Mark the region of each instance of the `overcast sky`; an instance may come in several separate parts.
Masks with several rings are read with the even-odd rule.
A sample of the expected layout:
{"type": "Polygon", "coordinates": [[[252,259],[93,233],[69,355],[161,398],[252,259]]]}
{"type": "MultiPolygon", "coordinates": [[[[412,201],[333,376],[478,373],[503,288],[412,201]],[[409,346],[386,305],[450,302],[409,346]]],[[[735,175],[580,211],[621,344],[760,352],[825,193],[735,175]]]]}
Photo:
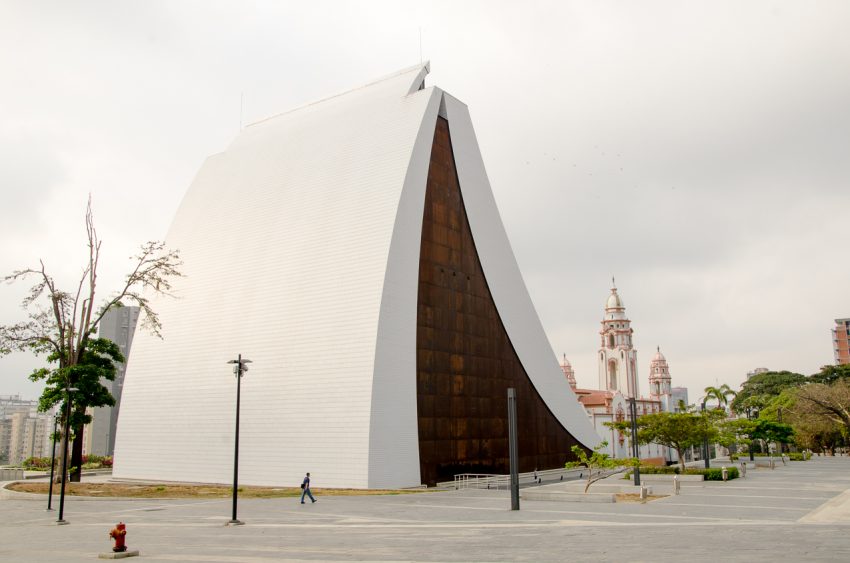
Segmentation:
{"type": "MultiPolygon", "coordinates": [[[[115,290],[139,242],[164,238],[181,198],[207,155],[222,151],[239,131],[240,121],[246,123],[355,86],[419,62],[421,56],[433,64],[426,84],[440,86],[469,105],[493,190],[524,278],[555,353],[570,358],[580,386],[596,388],[600,322],[613,275],[634,328],[642,390],[646,393],[649,362],[658,344],[669,361],[674,385],[689,386],[693,403],[703,387],[725,382],[736,387],[755,366],[812,373],[833,360],[830,331],[834,318],[850,316],[850,222],[850,2],[777,2],[362,2],[0,1],[0,208],[1,274],[44,261],[58,280],[70,288],[85,258],[83,219],[87,194],[92,194],[96,223],[104,243],[101,291],[115,290]]],[[[0,359],[0,393],[37,397],[41,388],[25,378],[42,361],[19,353],[0,359]]],[[[26,285],[0,287],[0,324],[23,319],[19,304],[26,285]]]]}

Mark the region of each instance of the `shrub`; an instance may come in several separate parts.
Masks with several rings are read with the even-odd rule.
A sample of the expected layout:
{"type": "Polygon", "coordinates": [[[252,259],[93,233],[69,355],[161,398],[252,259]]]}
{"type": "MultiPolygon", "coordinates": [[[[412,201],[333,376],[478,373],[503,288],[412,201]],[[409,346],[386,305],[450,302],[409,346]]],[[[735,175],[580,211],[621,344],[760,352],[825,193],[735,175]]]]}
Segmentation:
{"type": "Polygon", "coordinates": [[[31,457],[23,461],[22,465],[24,469],[31,470],[49,470],[51,458],[49,457],[31,457]]]}
{"type": "MultiPolygon", "coordinates": [[[[706,481],[722,481],[722,468],[708,468],[710,469],[692,470],[685,471],[689,474],[703,474],[706,481]]],[[[727,476],[729,480],[734,479],[739,477],[739,472],[737,467],[732,466],[727,468],[727,476]]]]}
{"type": "Polygon", "coordinates": [[[675,474],[679,473],[679,466],[640,466],[640,474],[675,474]]]}

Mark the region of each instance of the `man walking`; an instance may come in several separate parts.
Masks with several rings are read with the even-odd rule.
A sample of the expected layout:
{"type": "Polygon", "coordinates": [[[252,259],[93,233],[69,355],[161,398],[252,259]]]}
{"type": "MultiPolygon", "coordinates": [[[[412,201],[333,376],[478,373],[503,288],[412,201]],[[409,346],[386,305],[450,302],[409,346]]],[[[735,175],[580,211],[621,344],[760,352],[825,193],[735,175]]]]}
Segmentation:
{"type": "Polygon", "coordinates": [[[310,474],[311,473],[307,472],[301,486],[302,490],[301,500],[301,504],[305,504],[304,499],[306,494],[311,500],[313,504],[317,501],[313,496],[310,490],[310,474]]]}

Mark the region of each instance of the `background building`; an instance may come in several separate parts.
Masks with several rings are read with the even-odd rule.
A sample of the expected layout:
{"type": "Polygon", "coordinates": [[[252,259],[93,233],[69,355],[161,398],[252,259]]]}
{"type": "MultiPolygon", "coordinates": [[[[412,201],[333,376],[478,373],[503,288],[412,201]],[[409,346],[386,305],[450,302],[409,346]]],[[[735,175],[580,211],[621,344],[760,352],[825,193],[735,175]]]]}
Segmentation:
{"type": "MultiPolygon", "coordinates": [[[[94,408],[91,412],[92,422],[84,429],[84,453],[110,457],[114,453],[116,431],[126,370],[126,363],[118,363],[116,367],[115,379],[111,382],[107,381],[102,382],[109,390],[116,402],[115,406],[94,408]]],[[[135,330],[138,320],[139,308],[134,306],[112,308],[107,312],[99,323],[98,336],[116,343],[125,359],[129,357],[135,330]]]]}
{"type": "Polygon", "coordinates": [[[841,319],[835,319],[835,328],[832,329],[832,336],[835,364],[850,364],[850,318],[843,318],[841,319]]]}
{"type": "Polygon", "coordinates": [[[46,457],[51,455],[52,435],[54,420],[54,412],[43,413],[38,411],[38,401],[23,400],[17,395],[12,396],[0,396],[0,464],[18,465],[30,457],[46,457]]]}
{"type": "Polygon", "coordinates": [[[690,405],[689,400],[688,393],[688,389],[685,387],[671,387],[672,403],[672,412],[679,412],[683,409],[680,409],[680,405],[684,405],[686,408],[690,405]]]}
{"type": "Polygon", "coordinates": [[[759,367],[747,372],[746,377],[747,380],[756,375],[770,371],[769,368],[763,367],[759,367]]]}
{"type": "MultiPolygon", "coordinates": [[[[683,390],[687,401],[687,388],[672,388],[669,366],[659,347],[650,364],[649,385],[650,397],[640,397],[637,367],[637,352],[634,347],[632,323],[626,316],[623,302],[614,285],[607,299],[600,332],[601,343],[597,358],[600,390],[577,388],[574,371],[565,354],[561,364],[562,372],[584,408],[595,429],[608,443],[606,453],[616,458],[632,457],[631,435],[608,427],[607,423],[631,420],[630,399],[634,398],[638,417],[647,414],[676,411],[678,397],[673,394],[675,389],[683,390]]],[[[644,462],[663,464],[672,459],[672,455],[668,448],[655,444],[640,445],[640,457],[644,462]]]]}

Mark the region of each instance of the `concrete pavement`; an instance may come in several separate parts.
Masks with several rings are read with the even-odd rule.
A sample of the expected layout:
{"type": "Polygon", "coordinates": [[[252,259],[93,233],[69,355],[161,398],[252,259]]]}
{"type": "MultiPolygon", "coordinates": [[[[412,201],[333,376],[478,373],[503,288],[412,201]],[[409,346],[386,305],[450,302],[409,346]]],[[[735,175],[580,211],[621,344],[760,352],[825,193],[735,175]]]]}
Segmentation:
{"type": "Polygon", "coordinates": [[[745,479],[683,487],[683,494],[643,504],[583,504],[568,502],[523,500],[520,512],[511,512],[508,491],[467,490],[394,496],[320,497],[316,504],[299,505],[298,499],[246,499],[239,502],[239,517],[247,525],[227,528],[231,499],[153,500],[84,502],[70,497],[66,499],[67,526],[55,526],[56,513],[45,513],[46,500],[0,500],[0,561],[90,561],[109,549],[108,531],[120,520],[127,522],[129,548],[139,549],[146,561],[262,562],[267,561],[685,561],[691,562],[724,560],[850,561],[850,458],[842,457],[790,463],[775,469],[750,470],[745,479]]]}

